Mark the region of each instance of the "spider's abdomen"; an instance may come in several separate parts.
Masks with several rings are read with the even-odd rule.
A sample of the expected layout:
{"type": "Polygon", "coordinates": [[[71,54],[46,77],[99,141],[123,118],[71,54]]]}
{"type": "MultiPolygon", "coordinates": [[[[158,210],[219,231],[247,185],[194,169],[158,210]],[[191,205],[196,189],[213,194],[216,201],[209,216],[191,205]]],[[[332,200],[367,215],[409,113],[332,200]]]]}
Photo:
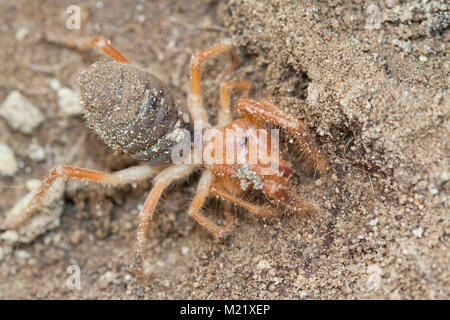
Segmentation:
{"type": "Polygon", "coordinates": [[[169,163],[172,148],[184,138],[183,129],[191,131],[190,117],[183,103],[155,77],[149,73],[134,66],[115,62],[98,62],[81,74],[79,79],[81,98],[85,117],[90,128],[94,130],[103,142],[115,151],[123,153],[137,160],[148,161],[153,164],[169,163]]]}

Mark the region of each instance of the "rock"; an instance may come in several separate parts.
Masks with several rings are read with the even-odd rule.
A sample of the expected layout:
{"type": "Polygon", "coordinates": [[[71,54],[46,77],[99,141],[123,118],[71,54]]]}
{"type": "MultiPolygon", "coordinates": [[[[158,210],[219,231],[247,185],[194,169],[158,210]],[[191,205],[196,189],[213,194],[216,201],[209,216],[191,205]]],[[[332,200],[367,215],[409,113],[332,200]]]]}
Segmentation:
{"type": "Polygon", "coordinates": [[[405,41],[398,39],[393,39],[392,42],[395,45],[399,47],[408,52],[411,52],[412,48],[411,40],[405,41]]]}
{"type": "Polygon", "coordinates": [[[189,254],[187,253],[191,250],[187,247],[183,246],[182,245],[181,250],[182,255],[184,255],[189,254]]]}
{"type": "Polygon", "coordinates": [[[4,241],[9,244],[16,244],[19,239],[19,235],[16,231],[12,230],[7,230],[0,235],[0,239],[4,241]]]}
{"type": "Polygon", "coordinates": [[[61,86],[58,80],[56,79],[51,79],[49,82],[49,86],[54,90],[56,91],[57,90],[61,88],[61,86]]]}
{"type": "Polygon", "coordinates": [[[417,238],[421,238],[423,234],[423,229],[422,227],[418,227],[418,228],[412,231],[413,235],[417,237],[417,238]]]}
{"type": "Polygon", "coordinates": [[[40,110],[34,106],[31,102],[18,91],[16,90],[9,93],[7,97],[1,105],[0,108],[0,116],[4,118],[8,123],[11,127],[24,133],[29,134],[44,121],[44,117],[40,110]]]}
{"type": "Polygon", "coordinates": [[[24,250],[17,250],[15,253],[16,257],[19,259],[24,259],[22,260],[30,258],[31,255],[26,251],[24,250]]]}
{"type": "Polygon", "coordinates": [[[266,260],[262,260],[257,264],[257,268],[261,270],[266,270],[271,268],[271,267],[270,263],[266,260]]]}
{"type": "Polygon", "coordinates": [[[14,153],[9,146],[4,144],[0,144],[0,176],[13,176],[18,170],[18,166],[14,153]]]}
{"type": "Polygon", "coordinates": [[[29,31],[27,28],[20,28],[16,31],[15,36],[18,41],[21,41],[28,35],[29,31]]]}
{"type": "Polygon", "coordinates": [[[105,289],[109,286],[110,282],[111,284],[116,277],[116,276],[113,272],[109,271],[108,271],[102,275],[99,279],[97,283],[99,289],[105,289]]]}
{"type": "Polygon", "coordinates": [[[39,145],[36,141],[32,141],[32,142],[29,146],[27,152],[27,156],[32,160],[38,162],[45,160],[45,156],[46,156],[44,148],[39,145]]]}
{"type": "Polygon", "coordinates": [[[26,186],[29,191],[35,191],[40,187],[41,183],[42,182],[38,179],[30,179],[26,181],[26,186]]]}
{"type": "Polygon", "coordinates": [[[80,115],[82,112],[82,107],[79,100],[78,96],[75,92],[75,91],[67,87],[64,87],[57,89],[58,101],[58,105],[62,111],[66,114],[70,116],[75,115],[80,115]]]}
{"type": "Polygon", "coordinates": [[[128,274],[126,275],[125,275],[124,279],[127,283],[128,282],[132,280],[132,276],[128,274]]]}
{"type": "MultiPolygon", "coordinates": [[[[32,242],[35,238],[49,230],[56,228],[60,222],[60,216],[63,210],[63,204],[64,182],[58,179],[48,191],[47,194],[41,202],[40,206],[37,208],[28,222],[18,229],[20,242],[27,243],[32,242]]],[[[6,214],[4,223],[8,224],[16,220],[25,211],[27,206],[36,192],[39,185],[35,179],[27,182],[27,186],[30,190],[30,192],[21,198],[14,207],[9,210],[6,214]]],[[[0,239],[6,242],[14,237],[9,230],[0,234],[0,239]]]]}
{"type": "Polygon", "coordinates": [[[75,245],[80,243],[83,239],[84,234],[82,230],[78,229],[77,229],[70,235],[69,239],[70,238],[71,243],[75,245]]]}
{"type": "Polygon", "coordinates": [[[13,250],[12,247],[8,247],[4,246],[2,247],[0,247],[0,261],[1,261],[6,257],[11,254],[13,250]]]}

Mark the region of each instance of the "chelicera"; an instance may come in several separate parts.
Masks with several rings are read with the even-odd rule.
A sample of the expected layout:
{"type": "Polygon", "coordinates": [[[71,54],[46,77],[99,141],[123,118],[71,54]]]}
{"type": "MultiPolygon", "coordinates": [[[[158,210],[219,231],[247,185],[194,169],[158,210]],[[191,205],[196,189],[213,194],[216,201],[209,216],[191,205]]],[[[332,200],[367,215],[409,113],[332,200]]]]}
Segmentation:
{"type": "MultiPolygon", "coordinates": [[[[219,239],[233,232],[234,222],[228,210],[229,203],[237,205],[258,216],[278,216],[282,211],[279,206],[304,214],[311,212],[313,207],[302,199],[295,191],[295,181],[298,176],[294,167],[281,152],[277,159],[276,171],[269,174],[263,172],[267,167],[267,161],[259,154],[266,154],[272,147],[271,141],[272,137],[268,134],[261,138],[245,134],[230,148],[227,138],[234,128],[246,132],[269,132],[272,125],[283,130],[287,134],[292,145],[299,148],[310,169],[322,174],[326,173],[327,163],[304,125],[268,100],[254,101],[244,97],[239,99],[235,108],[241,117],[233,120],[230,108],[230,92],[233,88],[249,90],[251,84],[246,81],[235,82],[223,81],[220,88],[220,105],[217,125],[211,125],[202,101],[201,84],[201,67],[204,60],[220,53],[228,52],[233,57],[229,71],[236,67],[237,61],[231,41],[224,41],[192,56],[190,68],[190,90],[186,104],[179,99],[156,77],[134,65],[104,38],[98,37],[90,39],[73,41],[65,44],[78,48],[95,47],[111,57],[113,61],[95,63],[79,77],[80,92],[86,120],[90,128],[112,149],[142,162],[142,164],[113,173],[107,173],[62,165],[55,167],[50,171],[24,213],[17,220],[8,222],[2,229],[14,229],[25,223],[39,205],[49,188],[57,178],[71,178],[91,181],[111,185],[121,185],[134,181],[153,177],[153,186],[139,214],[136,251],[132,265],[138,275],[142,275],[147,230],[157,203],[162,193],[172,182],[185,178],[197,169],[202,171],[194,197],[189,209],[189,215],[219,239]],[[214,128],[221,139],[213,138],[205,142],[201,137],[199,143],[205,149],[214,150],[214,160],[218,154],[225,158],[225,149],[241,162],[209,161],[174,163],[172,152],[185,136],[179,133],[185,132],[192,133],[195,123],[201,123],[204,128],[214,128]],[[202,213],[202,207],[209,194],[228,201],[224,208],[227,219],[223,226],[219,226],[202,213]],[[257,146],[266,152],[257,153],[256,161],[250,161],[251,148],[257,146]],[[256,192],[267,200],[262,204],[252,200],[256,192]]],[[[194,148],[196,140],[188,140],[189,148],[194,148]]]]}

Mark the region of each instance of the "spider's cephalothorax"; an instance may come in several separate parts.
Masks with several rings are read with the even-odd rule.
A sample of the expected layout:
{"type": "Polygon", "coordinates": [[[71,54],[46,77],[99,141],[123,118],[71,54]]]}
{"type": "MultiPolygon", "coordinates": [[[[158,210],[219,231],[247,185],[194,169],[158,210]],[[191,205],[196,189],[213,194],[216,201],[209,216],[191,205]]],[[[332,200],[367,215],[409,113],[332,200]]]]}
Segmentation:
{"type": "MultiPolygon", "coordinates": [[[[215,127],[220,134],[230,129],[246,130],[251,129],[268,130],[268,122],[285,131],[302,151],[303,156],[310,168],[321,174],[326,173],[327,163],[307,130],[300,121],[288,115],[284,111],[267,100],[255,101],[245,98],[240,98],[235,107],[241,117],[233,120],[230,109],[230,90],[234,88],[248,90],[250,82],[221,82],[220,106],[217,126],[209,124],[203,104],[200,83],[202,62],[207,58],[223,52],[231,52],[233,60],[230,70],[237,66],[232,44],[226,41],[193,55],[191,61],[191,86],[186,106],[157,79],[149,73],[133,65],[105,39],[100,37],[64,43],[70,46],[79,48],[96,47],[118,62],[96,63],[80,76],[80,90],[86,118],[89,125],[109,147],[142,161],[143,164],[112,173],[107,173],[61,165],[52,169],[22,215],[12,221],[7,221],[0,229],[16,228],[24,223],[31,215],[55,180],[60,177],[80,179],[112,185],[118,185],[155,176],[152,189],[139,215],[139,224],[137,234],[137,247],[133,267],[137,274],[142,275],[147,229],[157,203],[162,193],[171,183],[187,176],[196,169],[203,170],[189,212],[190,216],[220,239],[233,231],[234,222],[227,203],[223,208],[227,218],[224,226],[219,226],[203,215],[201,209],[207,197],[211,194],[246,209],[256,215],[265,216],[276,216],[281,213],[280,206],[297,213],[309,213],[313,208],[299,196],[294,186],[297,175],[293,167],[281,153],[277,161],[278,169],[272,174],[262,174],[263,164],[260,158],[251,163],[197,163],[173,164],[169,158],[172,149],[183,137],[182,130],[191,131],[192,123],[202,122],[206,128],[215,127]],[[258,193],[268,200],[267,204],[258,204],[245,197],[249,192],[258,193]]],[[[236,148],[236,156],[248,160],[250,149],[247,135],[240,140],[242,148],[236,148]]],[[[213,139],[206,147],[226,146],[223,140],[213,139]]],[[[264,145],[263,140],[255,139],[257,146],[264,145]]]]}

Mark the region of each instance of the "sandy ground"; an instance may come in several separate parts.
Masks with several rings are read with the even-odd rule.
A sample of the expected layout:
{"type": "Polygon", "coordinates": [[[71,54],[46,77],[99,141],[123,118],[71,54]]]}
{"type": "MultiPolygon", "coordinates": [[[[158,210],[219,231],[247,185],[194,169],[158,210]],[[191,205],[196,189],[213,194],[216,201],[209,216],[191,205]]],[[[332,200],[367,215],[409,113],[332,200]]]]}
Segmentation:
{"type": "MultiPolygon", "coordinates": [[[[314,1],[169,1],[147,2],[134,0],[90,1],[81,2],[81,31],[66,29],[66,8],[75,1],[29,1],[5,0],[0,5],[0,172],[0,218],[4,218],[38,182],[54,164],[66,164],[112,172],[131,165],[131,160],[110,153],[86,127],[73,98],[77,91],[77,75],[91,64],[105,57],[92,51],[80,52],[46,41],[53,35],[72,37],[105,35],[130,59],[156,75],[184,96],[188,87],[188,67],[191,54],[215,43],[220,38],[231,37],[238,45],[242,64],[232,77],[251,80],[254,85],[253,96],[270,98],[307,124],[330,163],[330,171],[323,177],[305,176],[300,192],[317,207],[317,212],[308,218],[285,216],[271,223],[250,217],[248,213],[237,210],[238,227],[234,235],[223,243],[215,242],[209,234],[188,217],[186,210],[194,192],[198,174],[171,187],[159,205],[149,233],[146,280],[135,280],[128,266],[133,251],[138,211],[151,187],[151,180],[115,189],[72,183],[57,186],[34,220],[20,231],[21,244],[17,245],[17,232],[0,232],[0,299],[45,298],[60,299],[99,298],[152,299],[189,298],[338,299],[386,298],[391,299],[448,299],[450,294],[449,263],[449,110],[449,8],[439,1],[378,1],[377,8],[355,1],[330,1],[318,4],[314,1]],[[11,119],[1,111],[14,90],[20,91],[20,105],[26,110],[20,119],[11,119]],[[67,285],[67,268],[74,265],[81,269],[80,290],[67,285]]],[[[224,59],[207,62],[203,87],[212,120],[217,109],[219,76],[226,64],[224,59]]],[[[220,202],[210,201],[205,211],[215,219],[222,219],[220,202]]]]}

